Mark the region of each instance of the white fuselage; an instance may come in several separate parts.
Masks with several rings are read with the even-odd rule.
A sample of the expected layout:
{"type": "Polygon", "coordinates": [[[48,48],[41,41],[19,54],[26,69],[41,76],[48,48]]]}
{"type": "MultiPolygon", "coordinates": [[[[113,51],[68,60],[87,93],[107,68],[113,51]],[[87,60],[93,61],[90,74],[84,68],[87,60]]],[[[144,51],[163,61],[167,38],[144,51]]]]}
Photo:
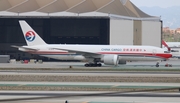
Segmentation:
{"type": "Polygon", "coordinates": [[[34,54],[38,54],[38,55],[50,58],[52,58],[60,60],[86,60],[91,58],[91,54],[98,54],[96,55],[92,55],[93,58],[100,58],[103,60],[104,55],[118,55],[120,58],[120,60],[140,61],[143,60],[161,60],[169,57],[172,54],[165,54],[163,49],[157,47],[147,46],[135,46],[125,45],[121,46],[115,45],[68,45],[52,44],[48,44],[50,45],[44,45],[28,46],[24,46],[22,47],[26,47],[34,49],[37,49],[37,51],[32,51],[20,48],[19,50],[27,52],[34,54]],[[86,53],[86,55],[83,55],[82,51],[86,53]],[[71,52],[66,51],[67,50],[71,50],[71,52]],[[73,51],[78,51],[76,52],[72,52],[73,51]],[[57,50],[58,48],[59,48],[59,50],[57,50]],[[64,49],[62,50],[60,50],[60,49],[64,49]]]}

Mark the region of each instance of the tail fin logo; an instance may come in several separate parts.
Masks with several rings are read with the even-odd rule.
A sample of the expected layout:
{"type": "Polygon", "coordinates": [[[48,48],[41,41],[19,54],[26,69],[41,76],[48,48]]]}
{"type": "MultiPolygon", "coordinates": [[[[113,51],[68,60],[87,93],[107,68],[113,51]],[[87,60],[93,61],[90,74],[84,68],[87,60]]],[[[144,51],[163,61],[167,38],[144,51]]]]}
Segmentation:
{"type": "Polygon", "coordinates": [[[36,37],[34,32],[32,31],[28,31],[25,35],[26,40],[30,42],[32,42],[35,38],[36,37]]]}

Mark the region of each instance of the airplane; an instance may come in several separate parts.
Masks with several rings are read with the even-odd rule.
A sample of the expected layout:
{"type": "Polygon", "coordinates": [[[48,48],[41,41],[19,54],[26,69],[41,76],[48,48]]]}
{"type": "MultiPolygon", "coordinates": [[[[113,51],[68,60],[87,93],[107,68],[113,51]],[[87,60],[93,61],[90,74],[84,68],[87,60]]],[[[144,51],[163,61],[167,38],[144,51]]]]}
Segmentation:
{"type": "Polygon", "coordinates": [[[162,41],[162,48],[166,49],[171,52],[173,58],[177,58],[180,59],[180,42],[165,42],[163,39],[162,41]]]}
{"type": "Polygon", "coordinates": [[[161,48],[153,46],[143,46],[123,45],[84,45],[64,44],[47,44],[23,19],[19,21],[27,46],[11,46],[17,48],[21,51],[27,52],[33,54],[37,54],[41,56],[60,60],[74,60],[89,61],[83,66],[88,67],[100,67],[102,66],[102,62],[106,65],[113,65],[117,66],[119,64],[124,64],[124,61],[151,61],[156,61],[170,58],[172,55],[168,52],[161,48]]]}

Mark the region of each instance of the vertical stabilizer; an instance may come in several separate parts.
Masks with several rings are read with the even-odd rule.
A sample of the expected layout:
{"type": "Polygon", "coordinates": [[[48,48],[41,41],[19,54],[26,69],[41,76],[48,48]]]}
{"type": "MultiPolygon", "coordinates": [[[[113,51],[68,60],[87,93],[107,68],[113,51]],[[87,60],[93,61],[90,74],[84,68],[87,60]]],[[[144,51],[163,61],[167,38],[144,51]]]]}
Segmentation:
{"type": "Polygon", "coordinates": [[[26,42],[28,46],[39,45],[45,45],[46,44],[42,38],[28,25],[30,24],[27,24],[27,22],[23,20],[21,20],[19,21],[24,37],[26,42]]]}

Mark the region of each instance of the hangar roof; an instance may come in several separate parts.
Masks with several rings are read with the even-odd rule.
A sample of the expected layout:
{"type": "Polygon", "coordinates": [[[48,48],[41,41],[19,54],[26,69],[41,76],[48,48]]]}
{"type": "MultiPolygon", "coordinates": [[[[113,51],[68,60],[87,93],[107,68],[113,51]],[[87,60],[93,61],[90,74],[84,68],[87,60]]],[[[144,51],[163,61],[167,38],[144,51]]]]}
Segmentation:
{"type": "Polygon", "coordinates": [[[0,16],[25,16],[47,16],[51,15],[61,16],[78,16],[96,16],[101,15],[99,16],[108,15],[113,15],[125,17],[142,18],[158,18],[149,15],[143,12],[138,8],[129,0],[0,0],[0,16]]]}

